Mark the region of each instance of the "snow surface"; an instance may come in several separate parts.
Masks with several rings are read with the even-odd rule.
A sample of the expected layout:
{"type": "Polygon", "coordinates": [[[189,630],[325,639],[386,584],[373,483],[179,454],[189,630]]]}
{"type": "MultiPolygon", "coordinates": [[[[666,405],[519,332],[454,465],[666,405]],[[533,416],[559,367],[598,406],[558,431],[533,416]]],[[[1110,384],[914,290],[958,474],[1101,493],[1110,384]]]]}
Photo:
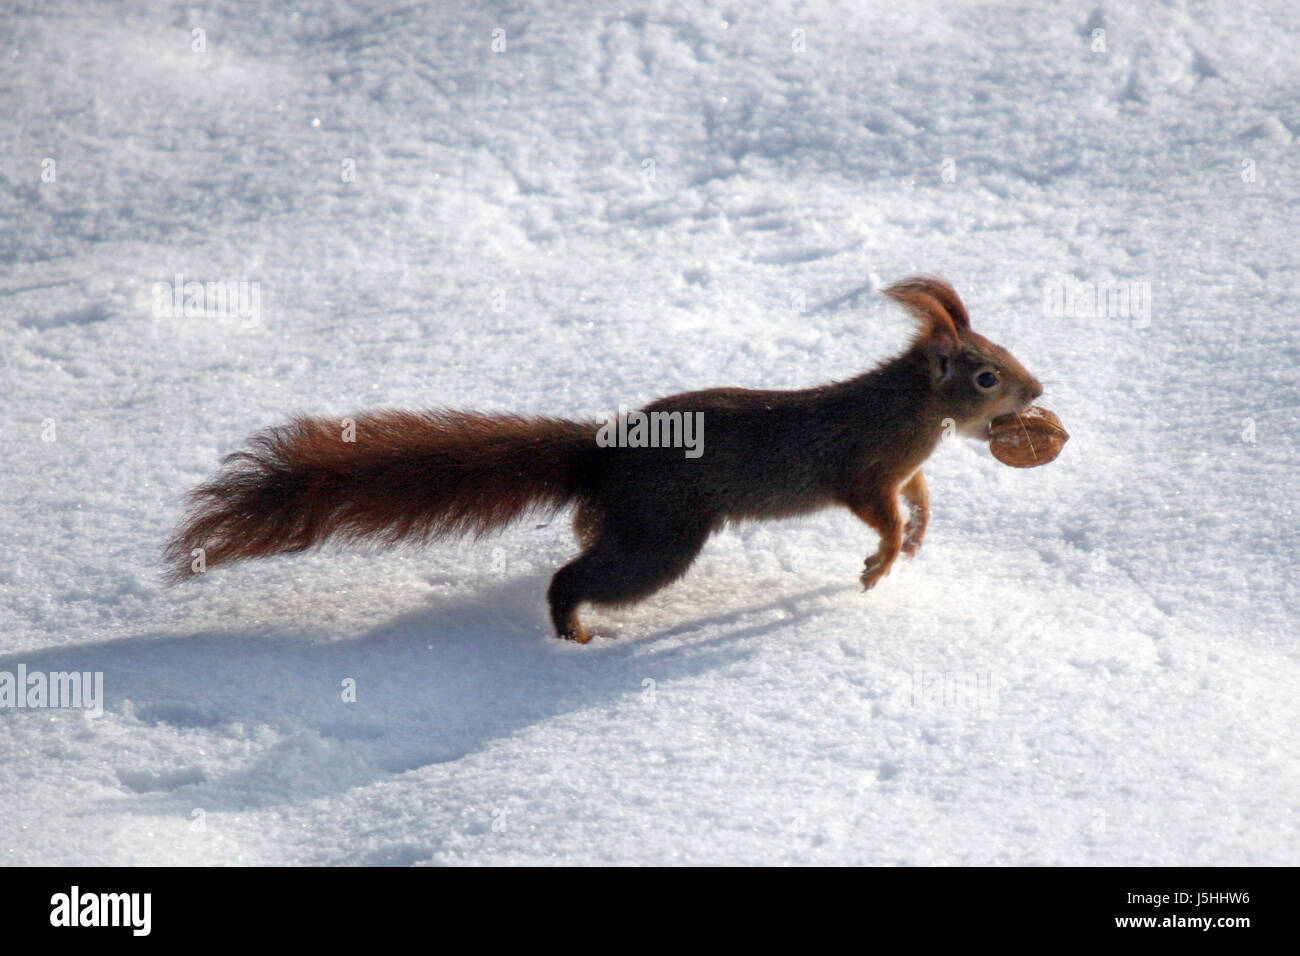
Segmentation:
{"type": "Polygon", "coordinates": [[[19,864],[804,863],[929,864],[1291,864],[1300,863],[1296,523],[1300,339],[1295,310],[1300,233],[1300,6],[1227,0],[1149,4],[918,3],[446,2],[13,4],[0,11],[0,372],[1,671],[103,671],[106,711],[0,710],[0,855],[19,864]],[[683,389],[712,386],[801,387],[853,375],[896,351],[910,330],[874,289],[916,271],[947,275],[965,298],[977,330],[1009,347],[1038,376],[1073,437],[1058,461],[1039,470],[1009,470],[975,442],[945,442],[927,468],[935,512],[923,551],[866,596],[856,577],[876,537],[844,511],[729,530],[712,540],[687,578],[634,609],[585,614],[602,639],[582,648],[550,638],[543,597],[551,572],[575,551],[566,520],[526,522],[489,541],[383,554],[333,550],[214,571],[194,587],[163,589],[156,561],[187,491],[251,433],[300,411],[341,415],[371,406],[452,406],[596,418],[683,389]],[[176,276],[259,283],[260,321],[154,315],[153,287],[176,276]],[[1044,298],[1062,282],[1150,284],[1150,317],[1050,313],[1044,298]]]}

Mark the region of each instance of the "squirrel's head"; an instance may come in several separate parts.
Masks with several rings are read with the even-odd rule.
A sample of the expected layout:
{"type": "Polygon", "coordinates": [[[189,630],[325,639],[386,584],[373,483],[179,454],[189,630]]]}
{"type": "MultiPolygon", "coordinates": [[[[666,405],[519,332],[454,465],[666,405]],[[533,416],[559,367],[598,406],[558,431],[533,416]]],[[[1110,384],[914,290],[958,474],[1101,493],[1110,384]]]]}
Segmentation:
{"type": "Polygon", "coordinates": [[[960,434],[985,441],[989,436],[989,421],[998,416],[1023,411],[1042,394],[1042,386],[1009,352],[971,330],[966,309],[952,286],[942,279],[921,276],[903,280],[883,290],[884,294],[903,305],[919,323],[912,350],[925,363],[930,376],[934,404],[941,418],[951,418],[960,434]]]}

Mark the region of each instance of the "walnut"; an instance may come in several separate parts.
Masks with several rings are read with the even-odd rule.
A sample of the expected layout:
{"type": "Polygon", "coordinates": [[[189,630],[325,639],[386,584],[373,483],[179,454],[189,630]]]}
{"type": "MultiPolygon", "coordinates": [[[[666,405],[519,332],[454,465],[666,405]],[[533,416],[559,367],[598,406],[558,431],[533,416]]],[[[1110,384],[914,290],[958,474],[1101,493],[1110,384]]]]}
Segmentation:
{"type": "Polygon", "coordinates": [[[990,449],[995,458],[1007,465],[1020,468],[1036,467],[1054,461],[1069,437],[1057,414],[1038,406],[1032,406],[1022,413],[1000,416],[990,422],[990,449]]]}

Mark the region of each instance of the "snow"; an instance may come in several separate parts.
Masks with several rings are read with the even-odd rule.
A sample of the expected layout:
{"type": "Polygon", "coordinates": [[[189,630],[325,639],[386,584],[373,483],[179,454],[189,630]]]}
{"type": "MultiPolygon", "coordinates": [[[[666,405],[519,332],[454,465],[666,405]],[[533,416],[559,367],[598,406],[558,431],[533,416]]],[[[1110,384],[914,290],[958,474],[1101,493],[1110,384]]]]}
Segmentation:
{"type": "Polygon", "coordinates": [[[1281,2],[1070,5],[786,3],[434,3],[162,4],[37,4],[0,18],[0,263],[0,529],[0,671],[103,671],[106,712],[0,708],[0,858],[12,864],[1293,864],[1300,863],[1296,524],[1300,341],[1294,306],[1300,238],[1300,8],[1281,2]],[[876,538],[845,511],[731,529],[712,539],[688,577],[633,609],[585,614],[600,639],[580,648],[549,636],[544,588],[575,548],[565,519],[527,521],[488,541],[390,553],[336,549],[213,571],[193,587],[163,588],[156,561],[188,490],[255,431],[299,412],[340,415],[373,406],[447,406],[596,419],[680,390],[712,386],[803,387],[853,375],[898,350],[910,329],[875,289],[916,271],[946,275],[964,297],[977,331],[1006,346],[1038,377],[1073,438],[1051,466],[1014,471],[973,442],[946,442],[927,466],[934,513],[924,549],[866,596],[856,577],[876,538]],[[258,317],[155,315],[154,285],[183,280],[258,283],[258,317]],[[1123,285],[1148,294],[1149,315],[1048,308],[1051,296],[1123,285]]]}

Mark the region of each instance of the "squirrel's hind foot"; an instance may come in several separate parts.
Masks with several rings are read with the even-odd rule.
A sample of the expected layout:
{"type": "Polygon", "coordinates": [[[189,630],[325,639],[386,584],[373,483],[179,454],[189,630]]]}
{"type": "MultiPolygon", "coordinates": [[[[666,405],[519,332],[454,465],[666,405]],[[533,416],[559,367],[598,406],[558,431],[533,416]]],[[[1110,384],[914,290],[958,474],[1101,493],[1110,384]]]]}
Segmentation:
{"type": "Polygon", "coordinates": [[[569,619],[563,628],[557,630],[556,636],[559,638],[573,641],[579,644],[585,644],[589,642],[591,638],[575,615],[569,619]]]}

